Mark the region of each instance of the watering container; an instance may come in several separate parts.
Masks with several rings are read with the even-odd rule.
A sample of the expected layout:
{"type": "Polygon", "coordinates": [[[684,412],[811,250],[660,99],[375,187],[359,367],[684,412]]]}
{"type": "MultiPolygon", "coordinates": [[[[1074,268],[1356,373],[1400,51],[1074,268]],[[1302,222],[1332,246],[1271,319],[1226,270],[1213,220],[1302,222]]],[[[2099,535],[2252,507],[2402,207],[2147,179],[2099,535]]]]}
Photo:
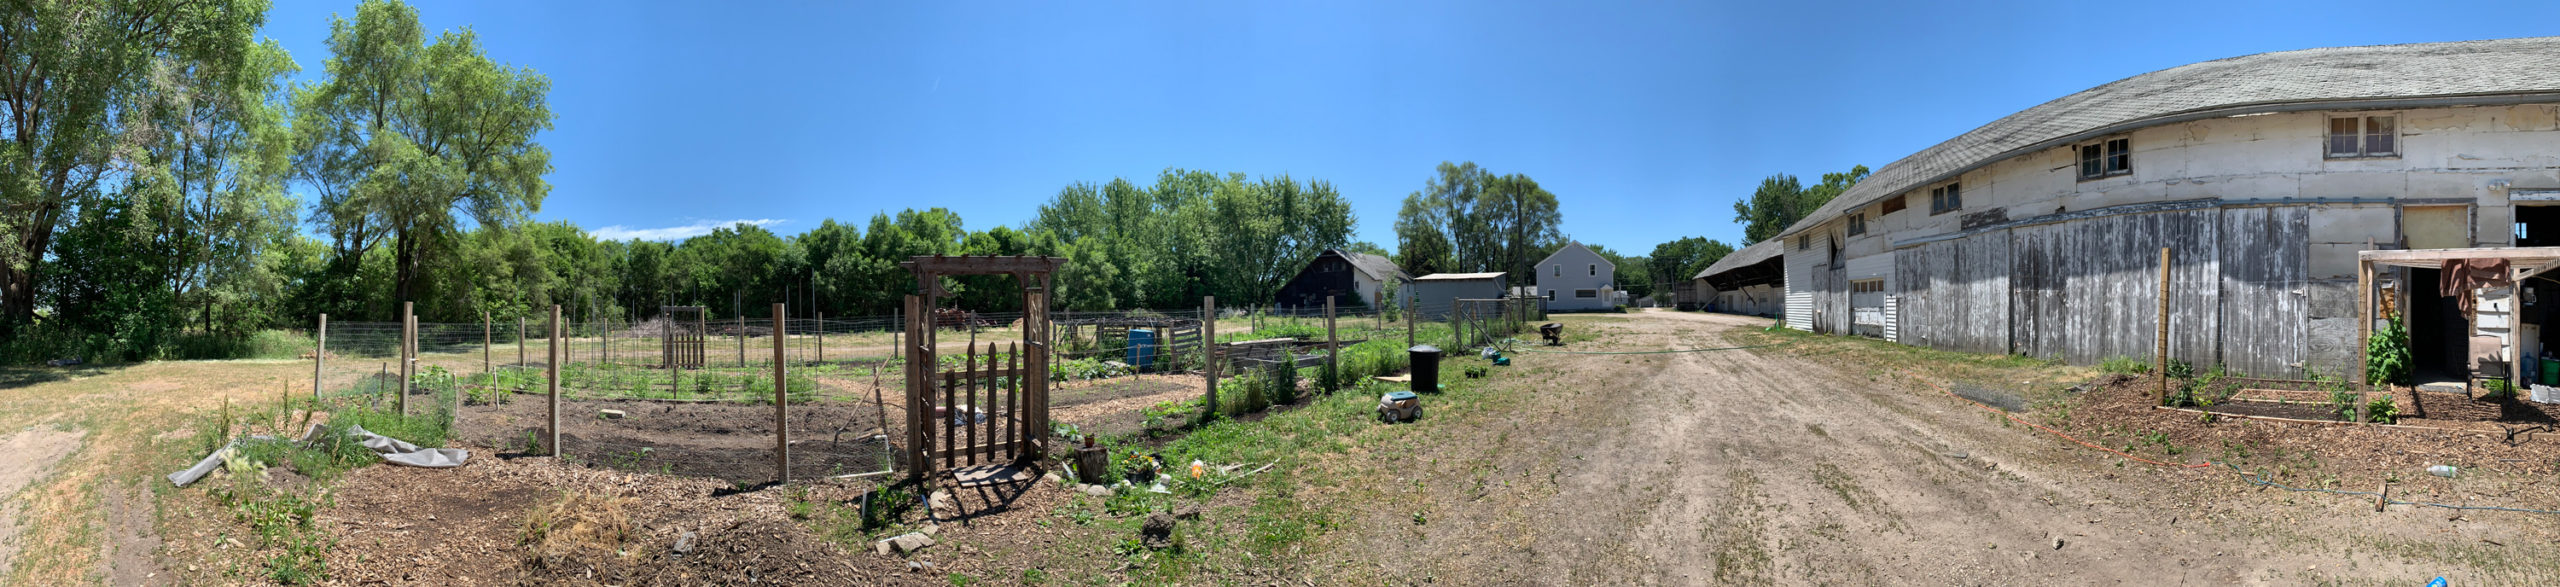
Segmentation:
{"type": "Polygon", "coordinates": [[[2539,362],[2540,382],[2545,385],[2560,385],[2560,361],[2546,359],[2539,362]]]}

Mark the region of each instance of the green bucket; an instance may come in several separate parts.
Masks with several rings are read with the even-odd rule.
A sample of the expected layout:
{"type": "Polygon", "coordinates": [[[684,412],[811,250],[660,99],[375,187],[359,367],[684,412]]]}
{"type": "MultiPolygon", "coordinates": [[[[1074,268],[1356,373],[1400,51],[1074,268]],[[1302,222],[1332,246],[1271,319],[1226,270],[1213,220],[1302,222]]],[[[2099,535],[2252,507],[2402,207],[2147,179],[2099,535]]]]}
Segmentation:
{"type": "Polygon", "coordinates": [[[2546,359],[2539,362],[2540,370],[2539,381],[2545,385],[2560,385],[2560,361],[2546,359]]]}

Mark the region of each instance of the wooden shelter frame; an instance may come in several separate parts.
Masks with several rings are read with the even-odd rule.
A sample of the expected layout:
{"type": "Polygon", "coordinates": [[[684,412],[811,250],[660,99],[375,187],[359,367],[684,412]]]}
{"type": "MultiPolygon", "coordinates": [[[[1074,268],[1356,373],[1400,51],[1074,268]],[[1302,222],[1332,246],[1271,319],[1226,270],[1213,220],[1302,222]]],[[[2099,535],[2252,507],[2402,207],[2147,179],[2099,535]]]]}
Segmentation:
{"type": "Polygon", "coordinates": [[[933,475],[947,475],[961,483],[1028,480],[1017,465],[1038,460],[1047,449],[1050,340],[1049,297],[1051,278],[1066,262],[1065,258],[1022,256],[934,256],[918,256],[900,264],[918,279],[918,294],[904,298],[906,438],[910,477],[920,480],[933,475]],[[941,289],[941,277],[967,275],[1013,275],[1024,294],[1021,342],[1014,344],[1010,362],[999,365],[992,344],[982,367],[973,347],[963,367],[944,371],[940,365],[933,308],[949,293],[941,289]]]}
{"type": "MultiPolygon", "coordinates": [[[[2363,250],[2358,252],[2358,302],[2361,318],[2358,325],[2359,342],[2370,341],[2374,324],[2381,319],[2377,286],[2381,272],[2393,269],[2420,269],[2441,268],[2447,260],[2502,259],[2510,262],[2509,282],[2521,285],[2525,280],[2560,268],[2560,247],[2509,247],[2491,248],[2363,250]]],[[[2509,382],[2523,381],[2522,360],[2509,359],[2507,364],[2509,382]]],[[[2407,287],[2434,287],[2434,284],[2408,284],[2403,280],[2394,280],[2402,289],[2397,295],[2404,295],[2407,287]]],[[[2511,352],[2521,353],[2521,344],[2511,337],[2507,340],[2511,352]]],[[[2359,372],[2353,379],[2365,383],[2363,375],[2359,372]]],[[[2358,344],[2360,356],[2366,345],[2358,344]]]]}

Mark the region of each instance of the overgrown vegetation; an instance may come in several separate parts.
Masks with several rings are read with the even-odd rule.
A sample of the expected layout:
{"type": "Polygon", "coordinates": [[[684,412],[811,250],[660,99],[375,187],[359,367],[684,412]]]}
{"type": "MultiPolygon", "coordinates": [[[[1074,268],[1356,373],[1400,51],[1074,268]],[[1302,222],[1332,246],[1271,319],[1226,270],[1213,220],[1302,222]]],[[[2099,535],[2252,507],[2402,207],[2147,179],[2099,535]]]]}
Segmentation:
{"type": "Polygon", "coordinates": [[[2107,358],[2100,363],[2099,368],[2102,372],[2139,375],[2150,373],[2152,366],[2150,362],[2131,357],[2120,356],[2107,358]]]}
{"type": "Polygon", "coordinates": [[[2366,381],[2376,384],[2406,385],[2411,382],[2414,370],[2409,338],[2403,319],[2395,316],[2373,332],[2367,342],[2365,369],[2366,381]]]}

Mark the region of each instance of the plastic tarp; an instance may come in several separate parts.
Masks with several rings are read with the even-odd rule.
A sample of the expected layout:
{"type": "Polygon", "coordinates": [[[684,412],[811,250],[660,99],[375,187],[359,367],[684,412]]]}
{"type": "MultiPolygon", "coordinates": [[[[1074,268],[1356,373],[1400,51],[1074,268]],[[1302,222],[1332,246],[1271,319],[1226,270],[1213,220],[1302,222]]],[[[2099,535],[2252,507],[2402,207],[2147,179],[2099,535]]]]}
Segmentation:
{"type": "MultiPolygon", "coordinates": [[[[411,443],[367,431],[360,426],[350,426],[345,434],[357,438],[361,445],[381,456],[387,462],[400,465],[430,468],[448,468],[461,466],[467,461],[468,453],[465,449],[451,448],[423,449],[411,443]]],[[[184,487],[202,478],[221,466],[225,455],[236,448],[242,440],[236,439],[231,443],[211,453],[192,467],[167,476],[174,486],[184,487]]],[[[299,441],[310,442],[325,428],[315,424],[299,441]]],[[[247,439],[274,441],[275,437],[259,435],[247,439]]]]}

